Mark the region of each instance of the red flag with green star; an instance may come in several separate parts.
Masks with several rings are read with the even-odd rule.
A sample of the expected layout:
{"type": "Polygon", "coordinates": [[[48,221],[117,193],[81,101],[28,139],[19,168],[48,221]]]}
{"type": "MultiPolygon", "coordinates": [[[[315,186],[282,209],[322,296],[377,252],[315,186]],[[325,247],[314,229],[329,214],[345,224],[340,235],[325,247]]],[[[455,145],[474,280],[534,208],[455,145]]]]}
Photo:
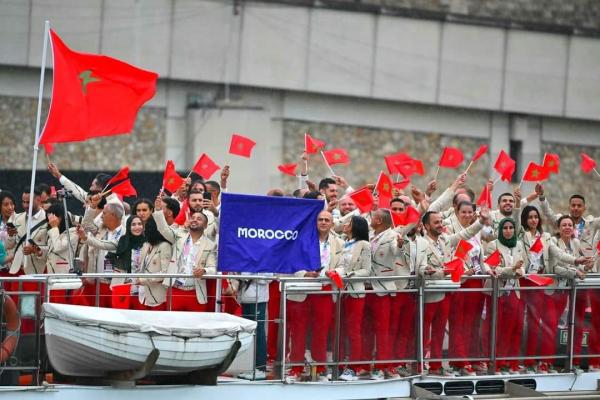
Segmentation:
{"type": "Polygon", "coordinates": [[[326,161],[329,165],[340,164],[348,164],[350,161],[349,157],[345,149],[337,148],[339,149],[334,149],[322,152],[326,161]]]}
{"type": "Polygon", "coordinates": [[[143,70],[116,59],[101,55],[80,53],[70,50],[56,33],[50,30],[53,55],[53,86],[51,102],[48,117],[40,140],[40,144],[81,141],[96,137],[129,133],[133,128],[137,114],[142,105],[154,96],[156,88],[157,73],[143,70]]]}
{"type": "Polygon", "coordinates": [[[530,162],[525,173],[523,177],[523,181],[527,181],[536,182],[542,181],[548,179],[549,173],[544,167],[533,162],[530,162]]]}

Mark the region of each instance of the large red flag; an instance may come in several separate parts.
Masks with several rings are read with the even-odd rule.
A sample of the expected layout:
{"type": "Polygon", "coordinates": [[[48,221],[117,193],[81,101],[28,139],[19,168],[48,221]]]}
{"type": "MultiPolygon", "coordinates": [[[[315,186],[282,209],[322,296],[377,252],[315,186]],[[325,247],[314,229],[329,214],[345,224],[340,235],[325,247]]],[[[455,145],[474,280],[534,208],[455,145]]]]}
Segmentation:
{"type": "Polygon", "coordinates": [[[326,144],[325,142],[318,139],[312,137],[307,133],[305,133],[305,150],[307,154],[314,154],[320,151],[326,144]]]}
{"type": "Polygon", "coordinates": [[[157,77],[156,73],[140,69],[113,58],[101,55],[80,53],[70,50],[52,29],[50,32],[54,63],[53,70],[53,84],[52,95],[48,117],[40,139],[40,144],[63,142],[83,141],[90,138],[128,133],[133,129],[137,113],[142,105],[155,95],[157,77]]]}
{"type": "Polygon", "coordinates": [[[231,154],[238,155],[243,157],[250,158],[252,150],[256,144],[256,142],[249,138],[238,134],[234,133],[231,138],[229,153],[231,154]]]}
{"type": "Polygon", "coordinates": [[[474,162],[478,160],[480,158],[487,152],[488,148],[488,146],[486,145],[481,145],[475,154],[473,155],[472,160],[474,162]]]}
{"type": "Polygon", "coordinates": [[[510,181],[514,172],[516,168],[516,162],[510,158],[510,156],[503,150],[501,150],[499,155],[494,166],[495,170],[500,174],[503,181],[510,181]]]}
{"type": "Polygon", "coordinates": [[[461,165],[464,159],[464,155],[460,149],[452,147],[444,147],[443,151],[438,164],[440,167],[451,168],[456,168],[461,165]]]}
{"type": "Polygon", "coordinates": [[[198,160],[194,166],[193,171],[200,175],[203,179],[208,180],[216,171],[220,169],[220,167],[207,155],[203,153],[198,160]]]}
{"type": "Polygon", "coordinates": [[[596,161],[590,157],[590,156],[585,153],[581,152],[581,169],[582,169],[584,173],[589,173],[596,168],[596,161]]]}
{"type": "Polygon", "coordinates": [[[544,167],[533,162],[530,162],[527,168],[523,177],[523,181],[536,182],[542,181],[548,179],[549,175],[549,171],[547,171],[544,167]]]}
{"type": "Polygon", "coordinates": [[[291,163],[289,164],[283,164],[278,166],[278,170],[283,173],[292,176],[296,177],[296,173],[297,163],[291,163]]]}
{"type": "Polygon", "coordinates": [[[133,197],[137,196],[137,192],[131,183],[130,179],[127,179],[111,188],[112,193],[119,195],[123,197],[133,197]]]}
{"type": "Polygon", "coordinates": [[[494,252],[487,257],[484,261],[484,263],[485,263],[492,267],[497,267],[501,262],[501,255],[499,251],[500,250],[495,250],[494,252]]]}
{"type": "Polygon", "coordinates": [[[118,183],[124,180],[129,178],[129,168],[130,167],[126,166],[120,169],[117,174],[116,174],[107,182],[107,186],[111,184],[118,183]]]}
{"type": "Polygon", "coordinates": [[[183,185],[185,181],[176,171],[175,166],[172,160],[167,160],[166,167],[163,176],[163,188],[167,190],[171,193],[175,192],[183,185]]]}
{"type": "Polygon", "coordinates": [[[545,153],[543,161],[543,165],[546,170],[550,173],[558,174],[559,173],[560,161],[558,154],[549,153],[545,153]]]}
{"type": "Polygon", "coordinates": [[[361,213],[365,213],[371,211],[374,204],[374,200],[370,190],[366,187],[352,192],[349,196],[354,202],[361,213]]]}
{"type": "Polygon", "coordinates": [[[325,159],[330,166],[336,164],[348,164],[350,161],[349,157],[345,149],[337,148],[339,149],[334,149],[323,152],[325,159]]]}

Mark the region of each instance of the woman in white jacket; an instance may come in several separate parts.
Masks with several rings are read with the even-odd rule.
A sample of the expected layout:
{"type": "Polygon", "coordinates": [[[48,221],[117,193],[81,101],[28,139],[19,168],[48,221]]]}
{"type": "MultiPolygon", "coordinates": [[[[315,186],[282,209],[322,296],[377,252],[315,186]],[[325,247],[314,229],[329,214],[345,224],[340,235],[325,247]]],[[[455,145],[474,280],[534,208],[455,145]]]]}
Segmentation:
{"type": "MultiPolygon", "coordinates": [[[[46,212],[48,221],[47,242],[47,253],[46,274],[64,274],[69,273],[71,267],[70,264],[70,257],[76,255],[79,239],[75,227],[71,227],[67,232],[65,222],[63,205],[57,204],[52,204],[46,212]],[[69,250],[69,244],[71,247],[71,253],[69,250]]],[[[50,293],[50,302],[68,304],[67,290],[61,289],[59,290],[52,290],[50,293]]]]}
{"type": "MultiPolygon", "coordinates": [[[[486,254],[489,256],[497,250],[500,254],[500,264],[496,266],[484,264],[486,273],[499,278],[499,289],[513,289],[500,291],[498,301],[498,315],[496,325],[497,329],[496,342],[496,354],[498,358],[519,356],[523,323],[523,304],[520,297],[520,291],[515,289],[519,287],[519,278],[524,275],[524,253],[522,244],[518,242],[515,228],[516,224],[512,218],[504,218],[499,223],[497,234],[497,239],[489,243],[486,254]]],[[[518,360],[498,360],[496,366],[496,374],[519,373],[518,360]]]]}

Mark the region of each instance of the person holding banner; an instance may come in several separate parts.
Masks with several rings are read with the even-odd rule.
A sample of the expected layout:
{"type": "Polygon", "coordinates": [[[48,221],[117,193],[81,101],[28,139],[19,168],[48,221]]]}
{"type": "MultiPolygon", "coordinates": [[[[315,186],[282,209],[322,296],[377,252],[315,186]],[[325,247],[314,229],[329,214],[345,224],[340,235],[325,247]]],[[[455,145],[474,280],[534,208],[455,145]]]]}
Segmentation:
{"type": "MultiPolygon", "coordinates": [[[[334,299],[333,295],[297,293],[288,295],[287,302],[289,333],[291,341],[290,362],[302,362],[304,358],[307,332],[311,331],[311,357],[317,362],[326,362],[327,342],[334,311],[334,299]]],[[[332,230],[333,226],[333,217],[331,213],[325,210],[319,213],[317,220],[317,228],[319,236],[319,241],[321,268],[317,271],[300,270],[293,274],[297,277],[316,278],[326,278],[329,272],[340,268],[344,243],[332,230]]],[[[301,374],[303,366],[292,367],[287,381],[296,380],[301,374]]],[[[325,366],[316,366],[320,381],[329,381],[325,366]]],[[[333,288],[330,283],[319,284],[322,291],[332,292],[333,288]]]]}
{"type": "MultiPolygon", "coordinates": [[[[346,238],[342,252],[340,264],[336,269],[337,274],[345,278],[351,278],[366,277],[371,275],[371,248],[369,240],[369,225],[363,217],[353,216],[349,222],[344,225],[343,232],[346,238]]],[[[342,301],[343,312],[342,331],[340,338],[340,360],[344,359],[348,352],[349,361],[362,361],[362,344],[361,331],[365,302],[365,286],[364,281],[349,281],[344,288],[351,293],[344,294],[342,301]],[[346,353],[346,339],[349,349],[346,353]]],[[[347,381],[357,380],[359,376],[365,378],[371,374],[362,366],[352,364],[343,370],[340,379],[347,381]]]]}
{"type": "MultiPolygon", "coordinates": [[[[588,262],[589,258],[581,257],[577,258],[561,249],[556,244],[549,233],[543,231],[543,221],[537,208],[529,205],[523,209],[521,216],[521,225],[525,230],[520,237],[525,253],[525,271],[527,275],[548,273],[545,266],[552,266],[561,263],[572,265],[588,262]]],[[[548,340],[547,329],[542,330],[541,322],[544,314],[547,310],[545,305],[553,303],[542,290],[523,291],[522,295],[526,310],[527,320],[526,356],[534,356],[539,354],[538,347],[543,346],[538,339],[541,330],[542,338],[542,343],[548,340]]],[[[548,365],[544,360],[538,365],[534,359],[527,359],[525,365],[527,374],[548,373],[548,365]]],[[[523,285],[532,286],[526,278],[521,280],[523,285]]]]}
{"type": "MultiPolygon", "coordinates": [[[[461,239],[468,240],[479,232],[483,226],[489,224],[490,218],[488,210],[482,209],[478,220],[465,229],[451,235],[444,233],[441,213],[433,211],[429,211],[423,216],[422,221],[426,233],[425,237],[428,242],[427,253],[427,264],[418,271],[419,275],[427,280],[444,280],[447,273],[443,266],[452,260],[452,248],[456,246],[461,239]]],[[[430,343],[430,349],[431,358],[441,358],[443,341],[450,308],[449,297],[442,292],[425,293],[425,306],[423,324],[423,343],[430,343]]],[[[430,361],[429,374],[453,376],[452,372],[443,369],[440,361],[430,361]]]]}
{"type": "Polygon", "coordinates": [[[164,282],[165,286],[171,285],[172,297],[171,309],[175,311],[208,311],[208,297],[206,281],[201,277],[205,274],[216,274],[216,245],[204,233],[209,219],[201,210],[191,208],[187,217],[188,229],[181,229],[175,230],[170,227],[165,219],[161,204],[158,200],[155,204],[156,210],[153,214],[159,233],[174,247],[168,270],[169,274],[193,275],[193,278],[180,277],[171,282],[164,282]]]}
{"type": "MultiPolygon", "coordinates": [[[[568,293],[564,289],[568,287],[570,281],[576,278],[583,280],[587,271],[591,270],[593,265],[585,260],[580,240],[574,237],[575,224],[572,216],[564,215],[558,219],[559,233],[551,239],[551,243],[568,254],[577,258],[577,263],[585,264],[585,267],[574,267],[572,262],[565,262],[558,258],[554,258],[547,268],[547,273],[560,275],[546,291],[545,309],[541,316],[542,320],[543,338],[540,352],[542,356],[551,356],[556,354],[556,341],[558,324],[568,302],[568,293]]],[[[581,354],[581,346],[583,322],[583,316],[587,303],[583,301],[587,298],[583,296],[576,296],[575,313],[576,322],[574,340],[574,355],[581,354]],[[577,311],[579,307],[583,307],[583,311],[577,311]],[[577,321],[579,312],[581,321],[577,321]],[[578,302],[583,304],[578,306],[578,302]]],[[[550,373],[558,372],[553,365],[553,359],[547,359],[538,367],[550,373]]],[[[581,369],[575,364],[574,369],[581,369]]],[[[574,358],[576,364],[580,360],[574,358]]],[[[584,295],[588,291],[582,290],[584,295]]]]}

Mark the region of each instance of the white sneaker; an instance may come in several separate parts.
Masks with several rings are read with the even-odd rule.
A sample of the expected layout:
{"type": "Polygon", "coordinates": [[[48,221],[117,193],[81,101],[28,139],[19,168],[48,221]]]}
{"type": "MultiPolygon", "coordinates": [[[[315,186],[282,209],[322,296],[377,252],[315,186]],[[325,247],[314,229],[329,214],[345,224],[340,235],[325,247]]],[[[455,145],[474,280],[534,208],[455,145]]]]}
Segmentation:
{"type": "Polygon", "coordinates": [[[251,371],[238,374],[238,378],[248,380],[265,380],[266,378],[266,372],[261,370],[255,369],[254,373],[251,371]]]}
{"type": "Polygon", "coordinates": [[[370,374],[370,379],[380,381],[385,379],[385,375],[383,371],[379,369],[373,369],[370,374]]]}
{"type": "Polygon", "coordinates": [[[358,378],[353,370],[349,368],[345,368],[342,373],[339,377],[340,380],[347,381],[354,381],[358,380],[358,378]]]}
{"type": "Polygon", "coordinates": [[[300,379],[300,373],[299,373],[295,371],[290,371],[286,377],[285,380],[286,383],[290,384],[294,383],[300,379]]]}

